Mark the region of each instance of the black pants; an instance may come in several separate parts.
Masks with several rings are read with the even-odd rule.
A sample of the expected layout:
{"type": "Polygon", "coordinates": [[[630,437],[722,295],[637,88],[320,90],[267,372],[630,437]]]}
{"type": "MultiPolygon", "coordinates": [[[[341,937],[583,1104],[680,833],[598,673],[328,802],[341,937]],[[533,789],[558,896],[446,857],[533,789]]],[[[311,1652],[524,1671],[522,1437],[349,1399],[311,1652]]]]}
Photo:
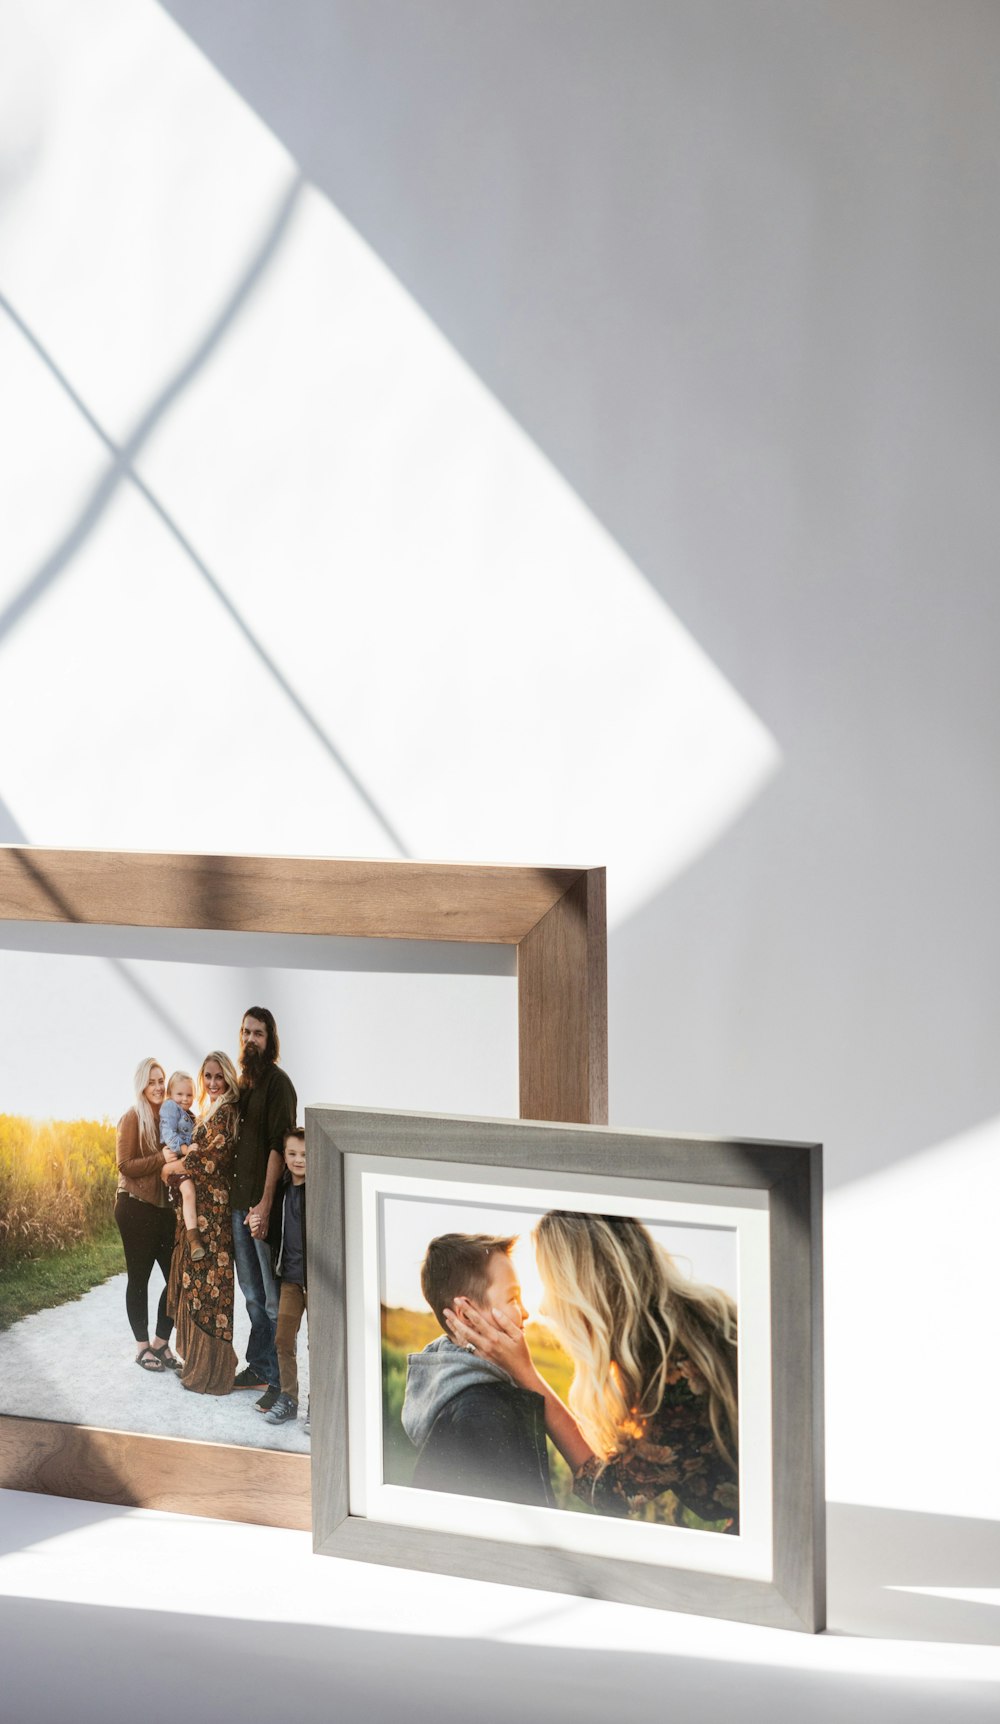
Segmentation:
{"type": "Polygon", "coordinates": [[[120,1192],[116,1198],[115,1218],[122,1239],[128,1275],[125,1308],[136,1342],[148,1341],[148,1284],[154,1263],[158,1264],[165,1279],[157,1310],[156,1338],[168,1340],[174,1325],[166,1312],[166,1283],[168,1279],[176,1229],[175,1211],[168,1207],[159,1207],[134,1198],[120,1192]]]}

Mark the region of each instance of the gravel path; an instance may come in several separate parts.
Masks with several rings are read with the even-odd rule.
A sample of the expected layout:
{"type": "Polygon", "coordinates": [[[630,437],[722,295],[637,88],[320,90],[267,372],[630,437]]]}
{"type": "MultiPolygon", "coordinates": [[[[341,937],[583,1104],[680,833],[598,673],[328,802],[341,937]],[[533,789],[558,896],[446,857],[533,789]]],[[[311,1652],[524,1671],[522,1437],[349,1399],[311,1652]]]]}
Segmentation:
{"type": "MultiPolygon", "coordinates": [[[[181,1387],[174,1372],[141,1372],[134,1363],[135,1346],[125,1316],[125,1274],[120,1274],[76,1300],[25,1318],[0,1335],[0,1412],[140,1433],[308,1453],[309,1438],[302,1429],[309,1386],[305,1318],[298,1340],[300,1411],[298,1421],[270,1426],[254,1406],[257,1395],[243,1390],[224,1397],[194,1395],[181,1387]]],[[[237,1288],[234,1344],[242,1366],[249,1327],[244,1304],[237,1288]]],[[[150,1282],[150,1313],[153,1317],[163,1281],[155,1267],[150,1282]]]]}

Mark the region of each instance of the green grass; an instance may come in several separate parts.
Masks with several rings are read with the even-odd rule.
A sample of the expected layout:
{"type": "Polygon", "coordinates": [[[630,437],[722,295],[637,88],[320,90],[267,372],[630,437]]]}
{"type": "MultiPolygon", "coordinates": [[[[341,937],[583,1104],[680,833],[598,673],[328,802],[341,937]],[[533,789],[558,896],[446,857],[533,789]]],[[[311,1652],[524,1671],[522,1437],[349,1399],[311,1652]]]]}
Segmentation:
{"type": "Polygon", "coordinates": [[[22,1318],[81,1297],[94,1286],[123,1271],[125,1266],[120,1234],[113,1224],[93,1239],[52,1252],[14,1262],[0,1271],[0,1332],[22,1318]]]}

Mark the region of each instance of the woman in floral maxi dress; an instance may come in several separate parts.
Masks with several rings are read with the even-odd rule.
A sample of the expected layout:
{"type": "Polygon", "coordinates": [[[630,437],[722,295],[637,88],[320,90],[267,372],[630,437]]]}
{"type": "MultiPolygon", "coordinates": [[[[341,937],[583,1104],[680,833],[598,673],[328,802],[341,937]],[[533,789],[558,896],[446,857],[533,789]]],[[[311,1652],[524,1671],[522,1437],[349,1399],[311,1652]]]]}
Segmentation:
{"type": "Polygon", "coordinates": [[[238,1076],[227,1055],[217,1051],[206,1056],[198,1075],[199,1121],[182,1164],[175,1162],[164,1169],[164,1178],[181,1170],[193,1180],[196,1192],[199,1229],[205,1256],[193,1263],[180,1209],[168,1290],[168,1308],[176,1323],[175,1347],[184,1362],[180,1377],[181,1384],[195,1393],[225,1395],[232,1390],[237,1361],[233,1346],[234,1277],[229,1180],[239,1121],[238,1076]]]}

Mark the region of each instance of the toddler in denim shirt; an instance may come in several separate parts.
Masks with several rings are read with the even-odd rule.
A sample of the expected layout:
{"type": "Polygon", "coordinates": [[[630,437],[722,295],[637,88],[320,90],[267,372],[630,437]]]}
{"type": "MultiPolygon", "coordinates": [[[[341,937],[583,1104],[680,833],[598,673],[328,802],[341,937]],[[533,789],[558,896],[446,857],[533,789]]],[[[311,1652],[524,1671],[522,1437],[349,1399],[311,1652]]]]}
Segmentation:
{"type": "MultiPolygon", "coordinates": [[[[186,1073],[174,1072],[167,1083],[167,1098],[162,1105],[160,1113],[160,1137],[167,1165],[180,1159],[191,1143],[195,1125],[192,1107],[195,1092],[193,1079],[186,1073]]],[[[182,1169],[177,1175],[168,1174],[169,1185],[180,1190],[184,1219],[192,1260],[198,1261],[206,1254],[200,1241],[195,1186],[182,1169]]]]}
{"type": "Polygon", "coordinates": [[[171,1075],[167,1087],[167,1098],[162,1104],[160,1114],[160,1140],[168,1162],[177,1159],[191,1143],[195,1124],[192,1108],[195,1093],[193,1079],[186,1073],[176,1072],[171,1075]]]}

